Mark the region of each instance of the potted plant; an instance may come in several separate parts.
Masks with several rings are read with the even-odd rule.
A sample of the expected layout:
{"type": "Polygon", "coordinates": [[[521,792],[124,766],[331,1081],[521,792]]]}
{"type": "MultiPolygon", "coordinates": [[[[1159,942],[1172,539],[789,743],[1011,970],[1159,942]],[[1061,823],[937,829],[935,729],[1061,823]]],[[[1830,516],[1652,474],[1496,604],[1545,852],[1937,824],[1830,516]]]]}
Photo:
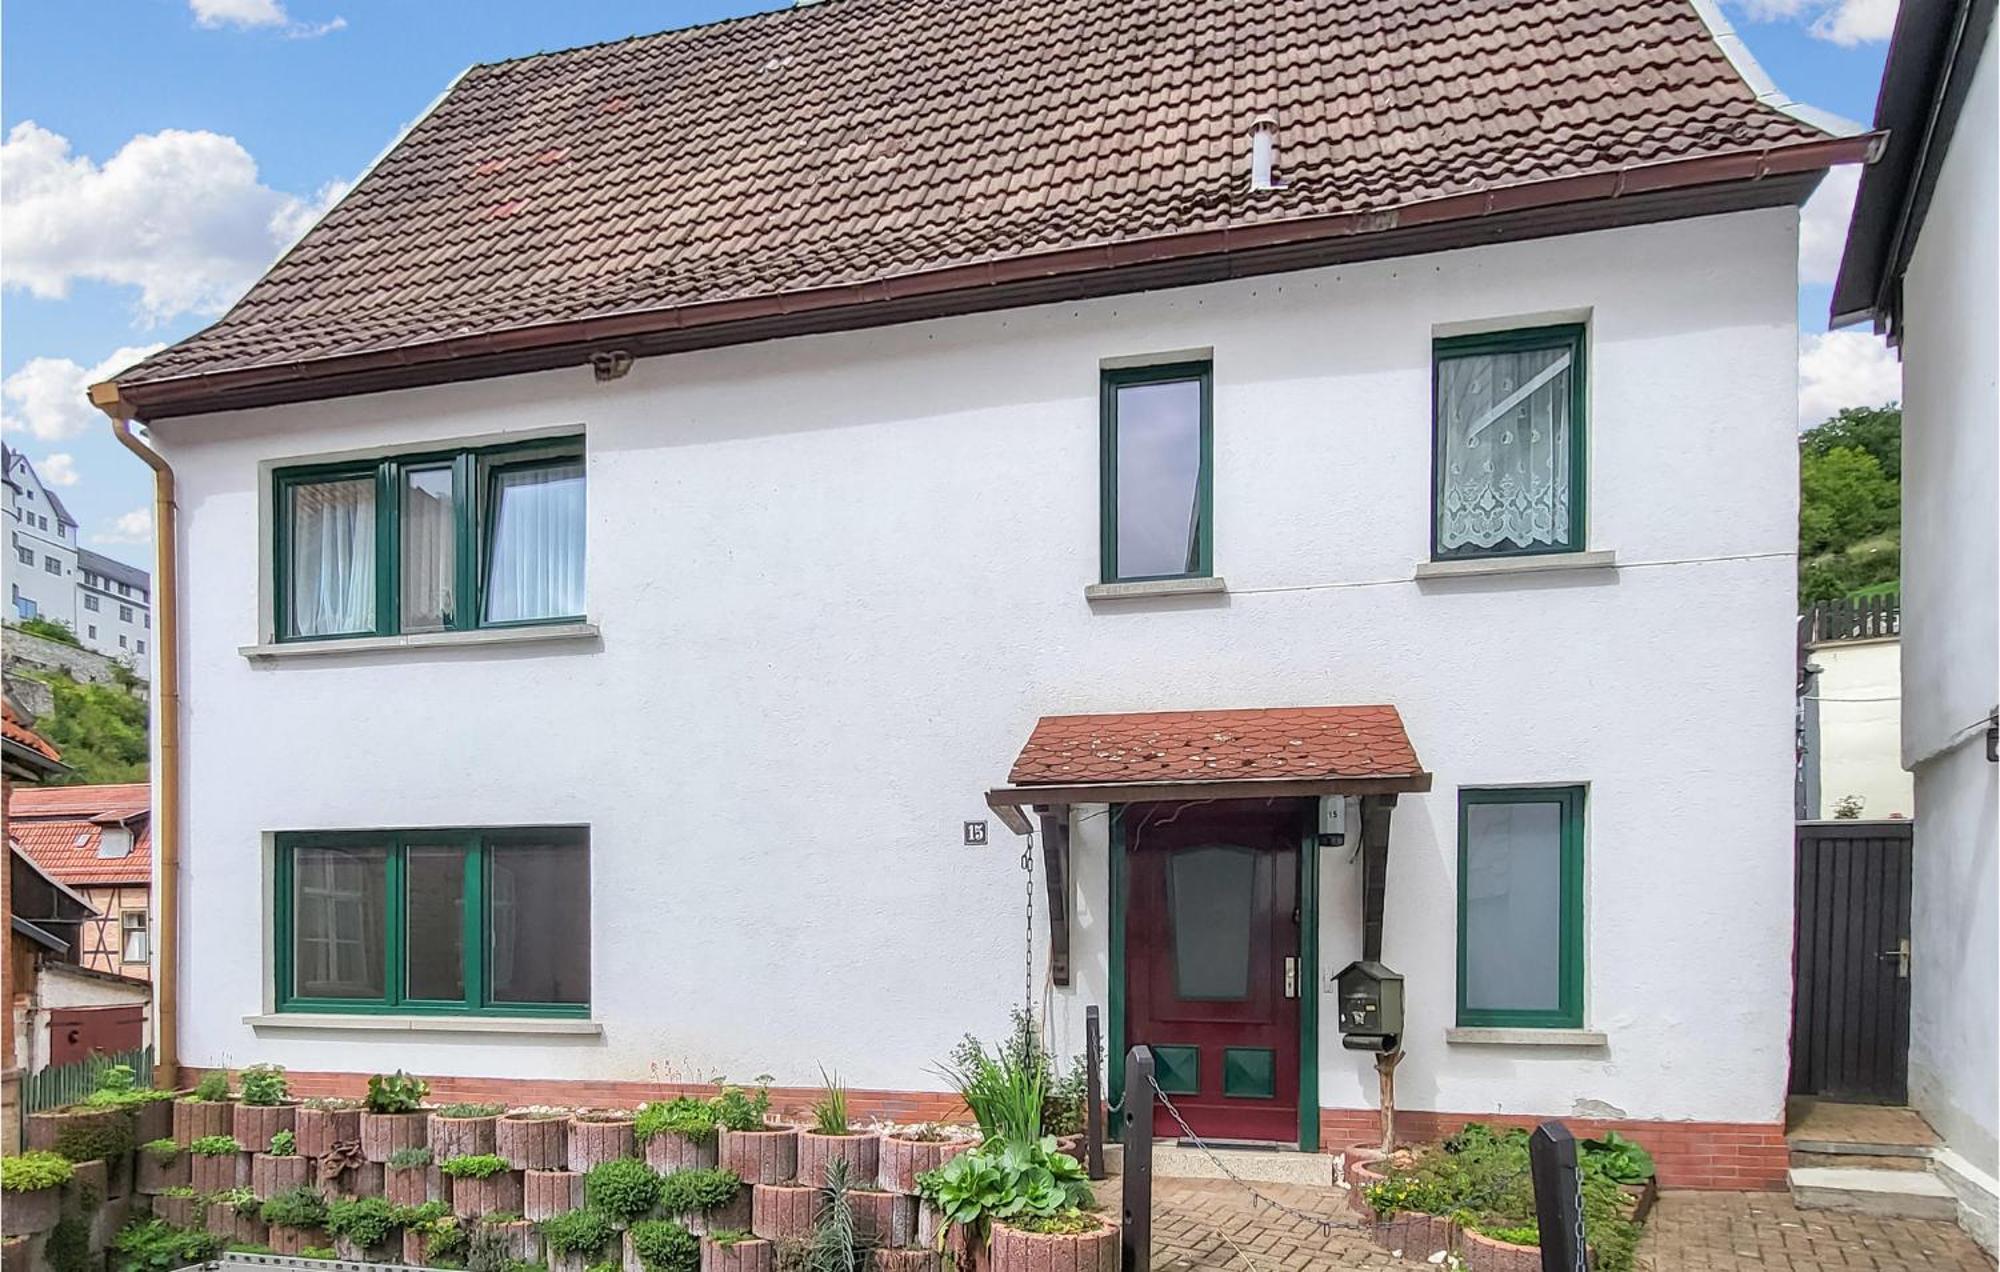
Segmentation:
{"type": "Polygon", "coordinates": [[[384,1165],[384,1196],[395,1205],[414,1207],[433,1201],[444,1201],[449,1197],[445,1177],[436,1165],[433,1150],[426,1147],[398,1149],[384,1165]]]}
{"type": "Polygon", "coordinates": [[[683,1095],[664,1101],[655,1101],[642,1106],[635,1118],[634,1133],[643,1148],[648,1165],[664,1174],[680,1170],[714,1167],[717,1163],[717,1113],[714,1102],[683,1095]]]}
{"type": "Polygon", "coordinates": [[[935,1169],[951,1158],[974,1147],[977,1141],[962,1127],[948,1127],[932,1123],[888,1129],[882,1133],[878,1176],[879,1187],[891,1193],[912,1197],[919,1195],[917,1176],[935,1169]]]}
{"type": "Polygon", "coordinates": [[[296,1255],[305,1248],[327,1245],[330,1239],[325,1229],[328,1213],[327,1201],[319,1191],[303,1184],[264,1200],[259,1215],[267,1226],[268,1242],[277,1254],[296,1255]]]}
{"type": "Polygon", "coordinates": [[[295,1127],[295,1104],[290,1099],[284,1068],[271,1064],[258,1064],[245,1069],[240,1073],[238,1102],[233,1108],[231,1133],[243,1144],[259,1148],[268,1144],[278,1131],[292,1131],[295,1127]]]}
{"type": "Polygon", "coordinates": [[[219,1070],[205,1074],[190,1093],[173,1104],[173,1138],[185,1147],[197,1139],[219,1136],[233,1135],[233,1109],[227,1072],[219,1070]]]}
{"type": "Polygon", "coordinates": [[[332,1153],[336,1144],[359,1141],[360,1102],[342,1097],[321,1097],[306,1100],[296,1108],[294,1118],[298,1147],[301,1154],[311,1158],[322,1158],[332,1153]]]}
{"type": "Polygon", "coordinates": [[[570,1115],[565,1110],[525,1109],[504,1113],[496,1122],[495,1152],[508,1159],[511,1169],[554,1171],[567,1169],[567,1142],[570,1115]]]}
{"type": "Polygon", "coordinates": [[[672,1172],[661,1178],[658,1191],[657,1209],[697,1235],[710,1231],[747,1228],[751,1220],[751,1193],[734,1173],[720,1168],[698,1168],[672,1172]]]}
{"type": "Polygon", "coordinates": [[[857,1182],[864,1181],[872,1187],[879,1174],[879,1137],[872,1132],[858,1131],[850,1124],[846,1089],[835,1075],[822,1068],[822,1093],[812,1106],[813,1125],[798,1132],[796,1177],[803,1183],[819,1185],[827,1181],[827,1167],[834,1161],[843,1161],[847,1167],[846,1177],[857,1182]]]}
{"type": "Polygon", "coordinates": [[[1116,1268],[1120,1256],[1119,1229],[1096,1214],[1073,1207],[1052,1215],[1023,1215],[994,1222],[991,1235],[990,1272],[1027,1272],[1049,1267],[1116,1268]]]}
{"type": "Polygon", "coordinates": [[[267,1199],[308,1183],[313,1163],[297,1152],[296,1133],[288,1128],[273,1133],[264,1151],[253,1153],[250,1166],[250,1186],[258,1197],[267,1199]]]}
{"type": "Polygon", "coordinates": [[[188,1184],[190,1176],[189,1155],[170,1137],[160,1137],[141,1145],[135,1156],[135,1190],[142,1194],[153,1195],[174,1187],[188,1184]]]}
{"type": "Polygon", "coordinates": [[[966,1261],[990,1245],[992,1272],[1025,1272],[1030,1266],[1093,1267],[1106,1248],[1116,1267],[1118,1239],[1115,1227],[1087,1211],[1095,1204],[1087,1176],[1075,1159],[1059,1151],[1052,1136],[1037,1140],[995,1139],[952,1159],[920,1180],[925,1200],[936,1207],[947,1227],[939,1235],[939,1244],[966,1261]]]}
{"type": "Polygon", "coordinates": [[[187,1145],[191,1155],[190,1182],[197,1191],[205,1195],[219,1193],[248,1183],[247,1157],[241,1145],[231,1134],[201,1136],[187,1145]]]}
{"type": "Polygon", "coordinates": [[[453,1103],[437,1107],[431,1111],[428,1144],[438,1159],[460,1156],[492,1154],[496,1152],[496,1125],[499,1115],[505,1111],[504,1106],[490,1103],[453,1103]]]}
{"type": "Polygon", "coordinates": [[[495,1154],[459,1156],[439,1163],[439,1170],[451,1180],[452,1208],[461,1218],[473,1218],[501,1212],[519,1213],[522,1201],[520,1175],[510,1169],[505,1159],[495,1154]]]}
{"type": "Polygon", "coordinates": [[[336,1199],[327,1206],[326,1229],[333,1235],[335,1248],[341,1258],[354,1261],[377,1262],[387,1260],[393,1247],[400,1249],[400,1222],[397,1208],[381,1197],[336,1199]]]}
{"type": "Polygon", "coordinates": [[[429,1091],[428,1082],[398,1070],[393,1075],[377,1074],[370,1077],[360,1122],[361,1155],[368,1162],[385,1164],[398,1149],[425,1146],[428,1115],[423,1102],[429,1091]]]}
{"type": "Polygon", "coordinates": [[[671,1220],[650,1220],[635,1224],[626,1231],[623,1246],[625,1267],[664,1272],[700,1266],[698,1261],[702,1258],[703,1241],[683,1226],[671,1220]]]}
{"type": "Polygon", "coordinates": [[[635,1116],[631,1112],[619,1110],[587,1110],[573,1115],[568,1132],[567,1165],[572,1172],[586,1173],[597,1165],[614,1160],[636,1157],[635,1116]]]}
{"type": "Polygon", "coordinates": [[[598,1210],[587,1208],[572,1211],[540,1221],[539,1232],[553,1272],[581,1272],[602,1260],[619,1238],[618,1228],[609,1216],[598,1210]]]}
{"type": "Polygon", "coordinates": [[[795,1179],[798,1171],[798,1132],[792,1127],[771,1124],[768,1120],[770,1075],[759,1075],[753,1088],[725,1084],[714,1101],[719,1129],[718,1163],[749,1184],[777,1184],[795,1179]]]}
{"type": "Polygon", "coordinates": [[[726,1229],[708,1232],[700,1240],[700,1272],[777,1272],[777,1248],[775,1243],[755,1237],[752,1233],[737,1229],[726,1229]]]}
{"type": "Polygon", "coordinates": [[[6,1203],[0,1210],[6,1236],[33,1236],[52,1229],[61,1218],[61,1192],[74,1174],[74,1167],[65,1157],[47,1150],[32,1150],[15,1156],[0,1158],[0,1192],[6,1193],[6,1203]]]}

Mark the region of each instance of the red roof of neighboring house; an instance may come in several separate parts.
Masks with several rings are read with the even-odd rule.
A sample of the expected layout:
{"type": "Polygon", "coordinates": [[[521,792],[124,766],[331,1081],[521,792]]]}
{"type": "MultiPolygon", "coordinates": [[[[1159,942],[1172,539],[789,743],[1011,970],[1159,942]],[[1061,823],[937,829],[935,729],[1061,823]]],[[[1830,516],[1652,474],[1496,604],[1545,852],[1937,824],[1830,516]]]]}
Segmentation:
{"type": "Polygon", "coordinates": [[[142,884],[151,881],[150,787],[143,783],[16,788],[8,805],[8,834],[31,860],[53,877],[67,884],[142,884]],[[109,858],[97,855],[105,828],[128,824],[135,834],[131,853],[109,858]]]}
{"type": "Polygon", "coordinates": [[[60,753],[56,749],[32,729],[20,722],[11,704],[0,704],[0,729],[4,730],[5,738],[35,751],[50,760],[55,761],[60,760],[60,753]]]}
{"type": "Polygon", "coordinates": [[[1019,786],[1286,779],[1399,777],[1423,772],[1395,707],[1374,705],[1058,716],[1041,718],[1010,773],[1010,782],[1019,786]]]}

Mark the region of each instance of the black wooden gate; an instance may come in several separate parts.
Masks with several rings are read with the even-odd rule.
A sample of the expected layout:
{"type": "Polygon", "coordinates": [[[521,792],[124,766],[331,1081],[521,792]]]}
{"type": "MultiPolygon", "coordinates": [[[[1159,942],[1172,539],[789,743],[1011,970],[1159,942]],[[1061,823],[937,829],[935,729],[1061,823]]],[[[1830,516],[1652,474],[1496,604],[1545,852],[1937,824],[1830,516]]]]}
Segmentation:
{"type": "Polygon", "coordinates": [[[1794,1094],[1857,1102],[1900,1104],[1906,1101],[1910,998],[1911,821],[1801,822],[1796,831],[1793,1031],[1789,1090],[1794,1094]]]}

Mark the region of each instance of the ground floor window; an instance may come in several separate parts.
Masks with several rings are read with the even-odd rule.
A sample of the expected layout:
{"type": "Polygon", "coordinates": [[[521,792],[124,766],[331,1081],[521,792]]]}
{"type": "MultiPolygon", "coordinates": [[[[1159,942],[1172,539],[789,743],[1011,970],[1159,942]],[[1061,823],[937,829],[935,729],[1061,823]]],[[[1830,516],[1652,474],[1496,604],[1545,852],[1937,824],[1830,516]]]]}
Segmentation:
{"type": "Polygon", "coordinates": [[[1582,862],[1584,789],[1573,787],[1462,789],[1459,795],[1458,876],[1459,924],[1457,1021],[1460,1026],[1579,1028],[1583,1022],[1582,862]]]}
{"type": "Polygon", "coordinates": [[[392,832],[316,832],[279,835],[276,865],[277,999],[281,1010],[471,1014],[583,1015],[588,1011],[590,941],[588,831],[577,827],[392,832]]]}

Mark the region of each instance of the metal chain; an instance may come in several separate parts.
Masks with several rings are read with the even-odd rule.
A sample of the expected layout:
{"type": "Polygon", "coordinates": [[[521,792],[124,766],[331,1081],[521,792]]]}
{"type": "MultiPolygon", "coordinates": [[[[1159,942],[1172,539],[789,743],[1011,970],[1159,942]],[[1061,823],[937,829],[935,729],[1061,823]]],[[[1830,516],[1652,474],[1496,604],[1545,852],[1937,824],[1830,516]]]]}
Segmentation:
{"type": "Polygon", "coordinates": [[[1166,1109],[1185,1137],[1195,1145],[1224,1176],[1251,1195],[1257,1204],[1277,1211],[1289,1217],[1314,1225],[1322,1236],[1329,1236],[1336,1229],[1366,1230],[1372,1226],[1357,1220],[1335,1219],[1293,1207],[1268,1196],[1239,1176],[1196,1134],[1153,1076],[1149,1074],[1148,1081],[1155,1097],[1166,1109]]]}
{"type": "Polygon", "coordinates": [[[1024,998],[1022,1006],[1024,1011],[1032,1020],[1035,1006],[1033,990],[1034,974],[1033,942],[1034,920],[1034,885],[1033,862],[1034,834],[1031,829],[1026,838],[1021,863],[1025,878],[1024,998]]]}

